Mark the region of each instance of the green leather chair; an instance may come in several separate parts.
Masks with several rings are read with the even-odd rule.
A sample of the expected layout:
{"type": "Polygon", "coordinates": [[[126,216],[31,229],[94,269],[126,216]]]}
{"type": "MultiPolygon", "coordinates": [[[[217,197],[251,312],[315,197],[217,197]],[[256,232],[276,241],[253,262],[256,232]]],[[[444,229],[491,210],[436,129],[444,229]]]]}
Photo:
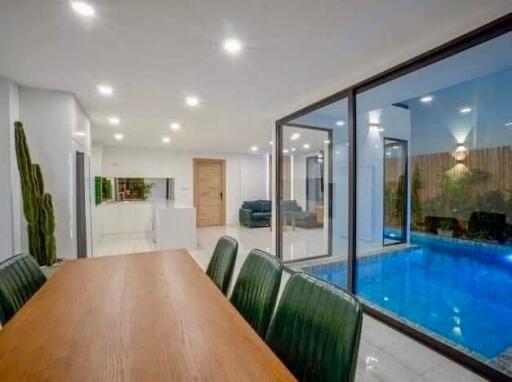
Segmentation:
{"type": "Polygon", "coordinates": [[[277,258],[261,250],[253,249],[249,254],[242,267],[240,273],[233,290],[231,301],[234,306],[259,335],[264,338],[270,322],[277,298],[281,279],[282,270],[282,266],[277,258]]]}
{"type": "Polygon", "coordinates": [[[43,274],[34,258],[27,254],[21,254],[12,257],[0,263],[0,324],[5,325],[12,317],[30,298],[46,281],[45,275],[43,274]]]}
{"type": "Polygon", "coordinates": [[[207,269],[206,273],[222,292],[226,295],[229,287],[233,272],[238,248],[238,242],[234,238],[227,236],[222,236],[218,241],[207,269]]]}
{"type": "Polygon", "coordinates": [[[289,279],[284,290],[274,318],[267,334],[266,341],[271,348],[295,376],[299,381],[354,381],[362,321],[362,309],[356,298],[340,289],[325,282],[303,273],[296,273],[289,279]]]}

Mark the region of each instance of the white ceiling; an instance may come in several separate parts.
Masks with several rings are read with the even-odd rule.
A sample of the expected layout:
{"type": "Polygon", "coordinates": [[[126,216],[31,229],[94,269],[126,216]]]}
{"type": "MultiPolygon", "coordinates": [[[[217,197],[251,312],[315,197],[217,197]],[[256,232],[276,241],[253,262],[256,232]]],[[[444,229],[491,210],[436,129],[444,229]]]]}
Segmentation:
{"type": "Polygon", "coordinates": [[[93,125],[93,140],[104,144],[194,150],[245,152],[254,144],[267,149],[275,120],[296,109],[479,26],[512,10],[512,2],[508,0],[326,0],[218,0],[214,1],[126,0],[91,0],[97,14],[93,20],[84,20],[71,11],[67,0],[0,0],[0,74],[28,86],[72,91],[91,118],[93,125]],[[237,36],[246,45],[239,57],[229,57],[221,49],[223,38],[237,36]],[[185,95],[198,95],[202,101],[201,107],[193,111],[184,106],[185,95]],[[100,83],[112,84],[116,92],[110,99],[97,94],[96,87],[100,83]],[[114,114],[121,118],[121,125],[116,128],[109,126],[105,118],[114,114]],[[181,121],[182,130],[174,133],[168,128],[171,121],[181,121]],[[120,143],[113,141],[112,134],[118,131],[125,133],[125,139],[120,143]],[[172,136],[171,145],[160,143],[163,135],[172,136]]]}

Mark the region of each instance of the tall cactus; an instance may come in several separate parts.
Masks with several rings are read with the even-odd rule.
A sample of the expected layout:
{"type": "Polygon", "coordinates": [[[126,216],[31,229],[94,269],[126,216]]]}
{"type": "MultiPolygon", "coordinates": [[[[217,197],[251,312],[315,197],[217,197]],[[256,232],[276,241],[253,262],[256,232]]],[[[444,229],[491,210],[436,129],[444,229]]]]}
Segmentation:
{"type": "Polygon", "coordinates": [[[56,243],[54,234],[55,230],[55,222],[53,210],[52,198],[49,193],[44,193],[42,201],[42,206],[40,218],[41,230],[44,242],[45,258],[47,265],[51,265],[57,261],[56,252],[56,243]]]}
{"type": "Polygon", "coordinates": [[[24,131],[21,122],[15,122],[15,143],[18,167],[20,175],[21,190],[22,194],[24,215],[27,221],[27,226],[30,254],[37,260],[40,265],[52,265],[56,260],[56,250],[54,234],[55,226],[54,216],[51,195],[44,193],[44,185],[43,178],[40,166],[32,163],[24,131]]]}

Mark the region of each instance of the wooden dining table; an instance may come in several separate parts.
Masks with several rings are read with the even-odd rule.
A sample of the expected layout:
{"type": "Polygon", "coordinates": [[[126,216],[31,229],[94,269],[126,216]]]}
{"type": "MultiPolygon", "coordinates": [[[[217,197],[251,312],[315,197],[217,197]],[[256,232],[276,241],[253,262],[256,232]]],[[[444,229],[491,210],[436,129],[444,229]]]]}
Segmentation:
{"type": "Polygon", "coordinates": [[[186,250],[176,250],[65,261],[61,267],[8,323],[0,332],[0,381],[207,381],[281,381],[294,380],[293,376],[210,280],[186,250]]]}

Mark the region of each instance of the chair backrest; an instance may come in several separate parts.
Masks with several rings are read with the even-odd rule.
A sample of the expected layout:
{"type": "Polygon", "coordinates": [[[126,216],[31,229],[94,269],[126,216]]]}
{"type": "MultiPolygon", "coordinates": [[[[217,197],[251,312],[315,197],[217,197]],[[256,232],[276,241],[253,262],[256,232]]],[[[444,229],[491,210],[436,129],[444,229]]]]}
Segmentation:
{"type": "Polygon", "coordinates": [[[362,320],[362,309],[356,298],[340,289],[303,273],[297,273],[291,276],[287,283],[276,312],[267,334],[266,341],[270,347],[296,377],[302,381],[350,381],[354,380],[359,345],[362,320]]]}
{"type": "Polygon", "coordinates": [[[282,269],[281,263],[273,256],[261,250],[253,249],[249,254],[242,267],[232,293],[231,302],[240,313],[261,337],[265,337],[275,305],[277,298],[281,279],[282,269]]]}
{"type": "Polygon", "coordinates": [[[206,271],[207,274],[210,278],[225,295],[227,293],[233,272],[238,248],[238,242],[234,238],[227,236],[222,236],[218,241],[206,271]]]}
{"type": "Polygon", "coordinates": [[[46,277],[42,272],[34,258],[27,254],[21,254],[12,257],[0,263],[0,322],[4,325],[30,298],[46,281],[46,277]]]}

